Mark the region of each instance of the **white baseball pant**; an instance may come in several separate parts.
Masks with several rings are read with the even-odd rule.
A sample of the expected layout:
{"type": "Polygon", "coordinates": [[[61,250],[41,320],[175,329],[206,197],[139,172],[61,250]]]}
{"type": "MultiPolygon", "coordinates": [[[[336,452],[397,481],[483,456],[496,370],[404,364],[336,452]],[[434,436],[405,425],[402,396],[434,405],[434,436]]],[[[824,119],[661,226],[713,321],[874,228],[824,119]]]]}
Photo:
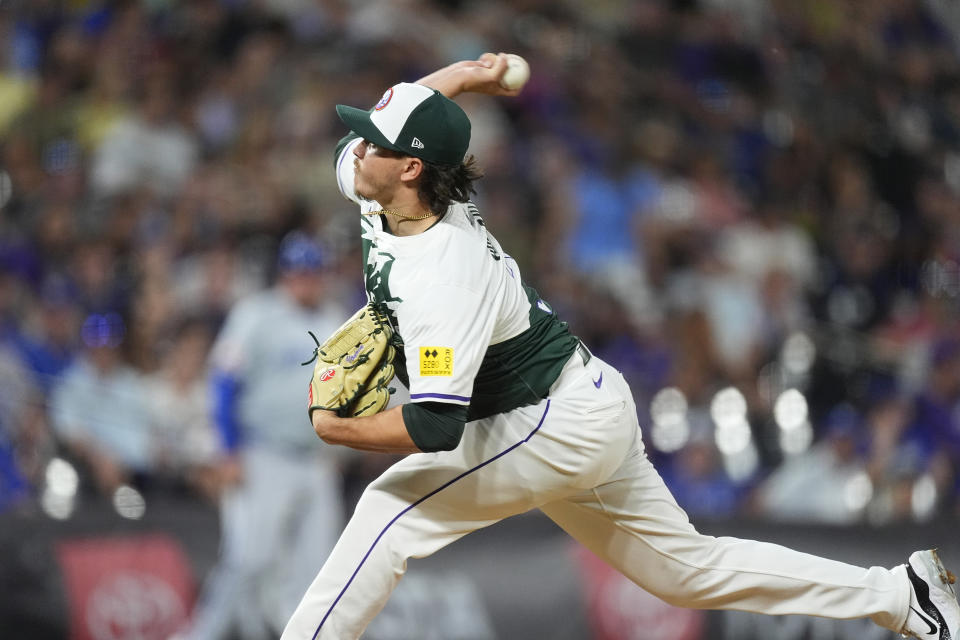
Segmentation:
{"type": "Polygon", "coordinates": [[[358,638],[381,608],[404,573],[408,558],[426,557],[466,534],[513,515],[538,507],[568,533],[643,588],[673,605],[692,608],[733,609],[776,615],[801,614],[843,619],[868,617],[883,627],[898,631],[906,620],[910,592],[904,568],[861,568],[761,542],[703,535],[696,531],[644,454],[636,411],[628,385],[617,371],[595,357],[585,364],[575,353],[543,402],[467,424],[461,444],[455,451],[411,455],[394,465],[367,487],[335,548],[287,624],[281,640],[337,639],[358,638]]]}

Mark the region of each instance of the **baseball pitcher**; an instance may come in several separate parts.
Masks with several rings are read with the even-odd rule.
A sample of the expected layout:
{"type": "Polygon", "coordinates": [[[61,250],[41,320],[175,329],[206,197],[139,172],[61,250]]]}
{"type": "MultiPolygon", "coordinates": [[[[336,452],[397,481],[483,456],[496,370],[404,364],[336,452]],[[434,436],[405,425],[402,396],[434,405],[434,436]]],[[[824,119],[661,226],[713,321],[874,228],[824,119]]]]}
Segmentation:
{"type": "Polygon", "coordinates": [[[523,279],[518,268],[487,229],[477,207],[468,200],[479,171],[467,153],[471,122],[451,98],[468,91],[511,97],[520,90],[503,88],[500,81],[507,67],[506,55],[485,54],[479,60],[454,63],[414,83],[391,86],[371,110],[337,106],[339,116],[352,132],[339,144],[334,167],[341,192],[359,205],[366,288],[370,304],[357,315],[358,326],[345,326],[318,349],[308,406],[315,431],[325,442],[370,451],[410,453],[368,486],[336,546],[285,627],[284,640],[357,638],[382,607],[405,571],[408,558],[426,557],[462,536],[510,516],[538,508],[571,535],[646,590],[677,606],[847,618],[868,617],[883,627],[922,638],[958,638],[960,614],[950,575],[932,551],[919,551],[895,569],[857,567],[762,542],[705,536],[695,530],[645,455],[632,394],[619,372],[594,356],[523,279]],[[384,360],[409,391],[410,402],[386,410],[385,378],[379,362],[384,360]]]}

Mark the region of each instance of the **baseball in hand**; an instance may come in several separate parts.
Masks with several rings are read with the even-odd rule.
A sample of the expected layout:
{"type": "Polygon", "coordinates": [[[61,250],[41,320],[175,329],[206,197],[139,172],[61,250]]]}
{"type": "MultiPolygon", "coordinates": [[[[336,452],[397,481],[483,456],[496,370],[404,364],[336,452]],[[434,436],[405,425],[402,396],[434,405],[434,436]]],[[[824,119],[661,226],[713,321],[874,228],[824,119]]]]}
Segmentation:
{"type": "Polygon", "coordinates": [[[525,59],[518,55],[514,54],[506,54],[507,62],[507,68],[500,80],[501,86],[509,90],[515,90],[520,88],[528,81],[530,74],[530,69],[528,64],[525,59]]]}

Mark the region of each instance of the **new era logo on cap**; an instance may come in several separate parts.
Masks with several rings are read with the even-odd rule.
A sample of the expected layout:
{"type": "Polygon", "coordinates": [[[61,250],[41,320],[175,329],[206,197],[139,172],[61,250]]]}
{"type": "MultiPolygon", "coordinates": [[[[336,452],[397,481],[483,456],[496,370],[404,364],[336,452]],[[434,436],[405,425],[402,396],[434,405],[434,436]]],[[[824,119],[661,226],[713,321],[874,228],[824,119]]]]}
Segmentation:
{"type": "Polygon", "coordinates": [[[337,114],[355,133],[379,146],[442,165],[456,165],[462,162],[469,145],[470,135],[470,121],[458,105],[435,90],[420,84],[400,83],[388,89],[374,108],[368,111],[343,105],[337,105],[337,114]]]}

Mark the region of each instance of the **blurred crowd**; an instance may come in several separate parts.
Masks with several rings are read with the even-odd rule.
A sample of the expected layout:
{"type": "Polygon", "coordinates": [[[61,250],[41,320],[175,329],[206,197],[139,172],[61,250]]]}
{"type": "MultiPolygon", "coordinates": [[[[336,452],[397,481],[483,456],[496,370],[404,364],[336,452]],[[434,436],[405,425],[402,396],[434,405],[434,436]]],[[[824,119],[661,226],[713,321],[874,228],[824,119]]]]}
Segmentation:
{"type": "MultiPolygon", "coordinates": [[[[459,100],[473,120],[472,151],[486,171],[476,198],[489,226],[541,293],[596,353],[625,372],[636,395],[648,449],[681,504],[695,517],[743,515],[832,523],[919,521],[960,511],[960,33],[935,2],[920,0],[485,0],[6,0],[0,3],[0,509],[36,505],[49,481],[51,459],[71,459],[92,491],[112,491],[125,484],[199,497],[217,495],[216,461],[222,448],[212,414],[207,367],[210,348],[232,306],[274,283],[279,242],[291,231],[306,233],[323,247],[324,298],[348,310],[363,301],[356,210],[336,192],[331,153],[343,131],[334,104],[373,105],[388,86],[487,51],[516,51],[531,63],[533,78],[516,100],[467,95],[459,100]]],[[[304,335],[304,361],[314,344],[304,335]]]]}

